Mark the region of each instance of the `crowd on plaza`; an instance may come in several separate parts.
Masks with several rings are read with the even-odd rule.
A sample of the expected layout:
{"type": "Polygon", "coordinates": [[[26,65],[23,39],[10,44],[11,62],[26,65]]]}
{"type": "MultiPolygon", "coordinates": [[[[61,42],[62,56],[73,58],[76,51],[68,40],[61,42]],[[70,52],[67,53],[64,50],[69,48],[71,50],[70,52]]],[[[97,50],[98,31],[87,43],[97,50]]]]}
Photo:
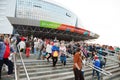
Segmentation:
{"type": "MultiPolygon", "coordinates": [[[[118,57],[120,61],[120,55],[119,50],[116,50],[110,46],[106,45],[93,44],[89,44],[85,42],[81,41],[66,41],[62,40],[60,41],[56,39],[52,40],[53,39],[45,39],[33,37],[27,37],[21,36],[17,34],[13,35],[6,35],[0,34],[0,79],[1,77],[2,68],[3,64],[6,64],[8,67],[8,77],[11,77],[11,74],[13,74],[13,68],[14,70],[13,62],[9,59],[10,55],[10,53],[17,53],[15,54],[21,53],[25,54],[27,58],[29,58],[31,54],[36,55],[38,55],[38,60],[41,59],[46,59],[49,63],[51,58],[52,59],[53,65],[53,67],[56,67],[56,64],[58,60],[59,57],[61,62],[61,63],[64,67],[67,63],[66,62],[68,56],[70,55],[73,56],[73,60],[74,64],[73,65],[73,69],[75,77],[75,80],[84,80],[84,75],[82,69],[84,67],[83,65],[87,60],[92,62],[96,69],[99,68],[105,67],[106,61],[107,61],[105,57],[108,54],[102,52],[105,51],[110,51],[110,49],[114,50],[116,53],[117,51],[119,56],[118,57]]],[[[100,80],[100,73],[97,71],[93,69],[93,76],[95,75],[95,71],[98,77],[98,80],[100,80]]]]}

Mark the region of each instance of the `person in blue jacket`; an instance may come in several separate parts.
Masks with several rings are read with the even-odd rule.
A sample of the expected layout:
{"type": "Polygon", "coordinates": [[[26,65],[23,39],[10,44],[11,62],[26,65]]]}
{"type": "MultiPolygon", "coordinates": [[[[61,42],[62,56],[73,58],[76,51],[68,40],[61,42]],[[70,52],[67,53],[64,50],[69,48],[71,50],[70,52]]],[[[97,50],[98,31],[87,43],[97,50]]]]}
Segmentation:
{"type": "MultiPolygon", "coordinates": [[[[100,61],[97,55],[94,56],[93,64],[95,68],[99,70],[100,68],[100,61]]],[[[92,74],[94,78],[95,72],[96,72],[98,79],[99,80],[100,80],[100,75],[99,71],[98,71],[94,69],[93,70],[93,74],[92,74]]]]}
{"type": "Polygon", "coordinates": [[[5,45],[3,39],[3,37],[0,33],[0,80],[1,78],[1,72],[3,59],[4,54],[5,50],[5,45]]]}
{"type": "Polygon", "coordinates": [[[58,60],[59,52],[59,50],[58,43],[54,43],[54,46],[52,48],[52,55],[53,63],[53,67],[55,67],[58,60]]]}

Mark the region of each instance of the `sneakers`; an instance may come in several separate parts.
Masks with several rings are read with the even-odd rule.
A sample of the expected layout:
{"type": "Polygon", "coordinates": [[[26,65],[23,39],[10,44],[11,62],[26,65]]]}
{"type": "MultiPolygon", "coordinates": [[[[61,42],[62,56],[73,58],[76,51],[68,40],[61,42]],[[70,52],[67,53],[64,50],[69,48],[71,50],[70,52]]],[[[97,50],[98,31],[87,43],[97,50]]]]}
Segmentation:
{"type": "Polygon", "coordinates": [[[7,77],[13,78],[15,76],[11,75],[7,75],[7,77]]]}
{"type": "Polygon", "coordinates": [[[13,78],[15,76],[11,75],[6,75],[3,77],[13,78]]]}

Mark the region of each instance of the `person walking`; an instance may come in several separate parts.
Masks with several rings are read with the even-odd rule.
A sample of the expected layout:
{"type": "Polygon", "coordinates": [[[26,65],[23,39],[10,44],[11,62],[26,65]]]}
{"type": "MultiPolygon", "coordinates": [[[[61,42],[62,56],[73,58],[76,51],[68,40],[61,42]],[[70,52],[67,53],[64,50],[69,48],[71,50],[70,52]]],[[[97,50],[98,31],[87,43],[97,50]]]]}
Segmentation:
{"type": "Polygon", "coordinates": [[[77,48],[75,54],[74,55],[73,62],[74,60],[73,68],[75,79],[76,80],[84,80],[84,77],[81,70],[82,70],[82,58],[81,54],[80,50],[81,52],[80,48],[77,48]]]}
{"type": "Polygon", "coordinates": [[[64,65],[65,67],[66,63],[66,47],[64,43],[63,42],[60,46],[60,58],[62,65],[64,65]]]}
{"type": "Polygon", "coordinates": [[[23,53],[24,53],[26,45],[24,39],[21,39],[21,40],[18,44],[17,46],[19,51],[23,53]]]}
{"type": "Polygon", "coordinates": [[[41,39],[39,39],[38,42],[39,42],[38,47],[39,48],[38,59],[37,57],[38,60],[41,59],[42,52],[45,47],[44,45],[44,41],[41,39]]]}
{"type": "Polygon", "coordinates": [[[47,53],[46,57],[48,62],[49,62],[49,58],[52,57],[52,43],[50,42],[49,41],[46,47],[46,51],[47,53]]]}
{"type": "Polygon", "coordinates": [[[55,43],[53,47],[52,48],[52,55],[53,63],[53,67],[56,67],[56,62],[57,64],[59,54],[59,50],[58,43],[55,43]]]}
{"type": "Polygon", "coordinates": [[[97,69],[100,70],[100,61],[97,55],[94,56],[93,64],[95,67],[93,70],[92,76],[94,77],[95,73],[96,72],[98,79],[99,80],[100,80],[100,75],[99,71],[98,71],[94,69],[97,69]]]}
{"type": "Polygon", "coordinates": [[[38,38],[35,38],[34,43],[34,54],[37,55],[38,53],[38,47],[39,43],[37,39],[38,38]]]}
{"type": "MultiPolygon", "coordinates": [[[[12,61],[8,59],[10,55],[10,52],[13,52],[14,54],[14,51],[12,47],[10,47],[10,43],[9,38],[5,38],[4,40],[4,44],[2,45],[6,46],[2,48],[5,49],[1,52],[2,54],[0,61],[0,79],[1,77],[1,72],[3,64],[6,64],[8,67],[8,76],[7,74],[8,77],[12,77],[11,74],[13,74],[13,62],[12,61]]],[[[1,51],[1,50],[0,49],[0,51],[1,51]]],[[[0,53],[0,55],[1,55],[1,54],[0,53]]]]}

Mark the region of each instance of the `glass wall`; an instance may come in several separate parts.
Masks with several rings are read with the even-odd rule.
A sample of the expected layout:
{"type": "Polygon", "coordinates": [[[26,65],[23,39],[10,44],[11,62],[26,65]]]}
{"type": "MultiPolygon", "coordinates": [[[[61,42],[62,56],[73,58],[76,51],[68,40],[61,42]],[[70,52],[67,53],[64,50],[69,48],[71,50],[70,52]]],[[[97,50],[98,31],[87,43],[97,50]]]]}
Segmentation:
{"type": "Polygon", "coordinates": [[[46,2],[42,0],[17,0],[16,15],[16,17],[25,18],[39,20],[44,20],[54,22],[60,23],[64,24],[71,25],[75,26],[77,18],[76,15],[75,15],[71,12],[66,9],[63,8],[57,5],[47,2],[46,2]]]}

